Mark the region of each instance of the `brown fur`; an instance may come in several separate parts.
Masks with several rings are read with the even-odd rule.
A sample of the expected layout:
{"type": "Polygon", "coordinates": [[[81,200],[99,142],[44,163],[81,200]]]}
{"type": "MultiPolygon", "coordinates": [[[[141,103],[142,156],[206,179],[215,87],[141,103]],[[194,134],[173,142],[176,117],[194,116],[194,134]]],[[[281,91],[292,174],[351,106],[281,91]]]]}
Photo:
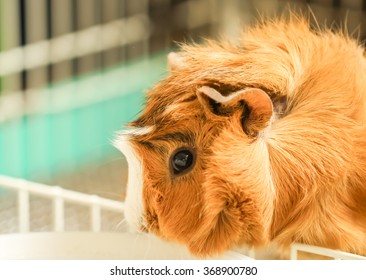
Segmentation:
{"type": "MultiPolygon", "coordinates": [[[[285,247],[293,241],[323,246],[366,255],[366,63],[361,46],[346,35],[325,30],[310,31],[308,21],[301,19],[293,19],[288,21],[282,20],[261,24],[250,29],[244,33],[240,44],[234,45],[209,41],[201,45],[183,45],[180,53],[181,65],[171,68],[171,74],[148,93],[146,106],[142,114],[131,126],[136,127],[154,126],[154,131],[145,135],[134,135],[131,142],[143,160],[144,172],[144,187],[143,194],[148,230],[168,239],[186,244],[192,253],[203,256],[219,253],[232,247],[244,243],[260,246],[273,242],[285,247]],[[232,112],[222,115],[210,113],[213,108],[198,95],[201,86],[210,86],[225,96],[248,87],[260,89],[266,92],[274,103],[281,98],[288,100],[286,106],[267,128],[256,128],[257,134],[246,133],[241,125],[243,108],[232,108],[232,112]],[[181,146],[194,148],[198,157],[194,169],[182,177],[172,177],[169,171],[169,158],[173,151],[181,146]]],[[[257,112],[257,120],[262,114],[255,102],[250,109],[250,116],[257,112]]],[[[247,105],[250,101],[243,99],[247,105]]]]}

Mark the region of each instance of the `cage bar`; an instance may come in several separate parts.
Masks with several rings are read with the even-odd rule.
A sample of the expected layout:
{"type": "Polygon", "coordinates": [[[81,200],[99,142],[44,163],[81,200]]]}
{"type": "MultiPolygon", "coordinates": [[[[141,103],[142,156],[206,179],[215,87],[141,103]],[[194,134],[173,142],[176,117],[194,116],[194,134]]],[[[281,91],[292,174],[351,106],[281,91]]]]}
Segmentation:
{"type": "Polygon", "coordinates": [[[28,232],[29,232],[30,228],[30,219],[29,197],[29,193],[27,190],[23,189],[19,189],[18,194],[18,214],[19,232],[23,233],[28,232]]]}
{"type": "Polygon", "coordinates": [[[56,232],[60,232],[64,231],[65,227],[65,223],[64,218],[65,214],[64,213],[64,201],[60,196],[61,192],[62,194],[62,189],[59,187],[54,187],[53,190],[54,194],[53,205],[53,214],[54,220],[53,218],[54,227],[54,231],[56,232]]]}
{"type": "Polygon", "coordinates": [[[298,258],[298,251],[301,251],[322,256],[330,257],[331,258],[341,260],[366,260],[366,257],[341,251],[315,246],[296,243],[291,246],[290,260],[297,260],[298,258]]]}

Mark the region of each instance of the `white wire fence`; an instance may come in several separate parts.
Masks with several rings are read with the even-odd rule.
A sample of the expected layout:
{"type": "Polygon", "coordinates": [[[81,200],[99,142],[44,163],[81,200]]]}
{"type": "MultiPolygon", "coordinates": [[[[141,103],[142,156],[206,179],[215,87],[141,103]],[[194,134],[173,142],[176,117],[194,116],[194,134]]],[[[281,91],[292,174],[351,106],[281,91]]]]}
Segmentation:
{"type": "Polygon", "coordinates": [[[97,232],[101,231],[102,227],[102,210],[114,212],[120,214],[122,221],[123,217],[124,207],[124,203],[108,199],[95,195],[91,195],[64,189],[57,186],[50,186],[32,182],[7,176],[0,176],[0,186],[7,189],[16,191],[17,199],[18,231],[22,233],[30,232],[30,195],[34,195],[52,200],[53,232],[61,232],[65,231],[65,203],[69,202],[88,207],[89,208],[90,226],[90,231],[97,232]]]}

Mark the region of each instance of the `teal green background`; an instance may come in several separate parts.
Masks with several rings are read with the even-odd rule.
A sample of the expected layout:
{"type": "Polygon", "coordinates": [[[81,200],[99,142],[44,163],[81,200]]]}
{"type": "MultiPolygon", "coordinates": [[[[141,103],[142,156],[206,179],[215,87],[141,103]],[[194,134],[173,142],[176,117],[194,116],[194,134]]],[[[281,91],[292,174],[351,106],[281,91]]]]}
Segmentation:
{"type": "Polygon", "coordinates": [[[109,70],[88,75],[50,86],[45,93],[44,99],[47,104],[46,112],[35,114],[26,115],[20,118],[0,123],[0,174],[35,180],[39,178],[52,176],[105,158],[117,152],[111,143],[117,130],[121,130],[126,123],[137,117],[144,103],[144,92],[150,88],[166,74],[166,54],[155,55],[155,56],[124,64],[109,70]],[[62,89],[75,91],[74,99],[66,100],[69,108],[57,110],[58,104],[52,101],[52,92],[62,93],[62,89]],[[78,97],[88,95],[100,95],[99,101],[87,102],[77,107],[73,106],[78,97]],[[101,82],[95,86],[87,87],[78,87],[86,84],[98,75],[103,75],[101,82]]]}

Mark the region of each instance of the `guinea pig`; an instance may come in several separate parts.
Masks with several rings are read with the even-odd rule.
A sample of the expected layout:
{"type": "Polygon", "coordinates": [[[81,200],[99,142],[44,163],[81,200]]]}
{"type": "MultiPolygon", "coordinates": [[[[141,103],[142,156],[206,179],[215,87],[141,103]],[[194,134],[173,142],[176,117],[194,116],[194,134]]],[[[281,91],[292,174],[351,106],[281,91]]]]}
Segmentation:
{"type": "Polygon", "coordinates": [[[199,44],[182,44],[179,51],[168,56],[169,74],[147,93],[145,106],[138,118],[130,123],[128,129],[118,133],[114,144],[127,158],[129,169],[125,217],[133,230],[155,234],[166,240],[170,240],[185,244],[192,254],[203,257],[216,255],[242,244],[256,248],[272,244],[286,247],[295,242],[316,245],[366,255],[366,61],[363,47],[354,39],[340,31],[334,32],[325,28],[311,28],[308,19],[291,18],[258,23],[245,31],[238,44],[208,40],[199,44]]]}

